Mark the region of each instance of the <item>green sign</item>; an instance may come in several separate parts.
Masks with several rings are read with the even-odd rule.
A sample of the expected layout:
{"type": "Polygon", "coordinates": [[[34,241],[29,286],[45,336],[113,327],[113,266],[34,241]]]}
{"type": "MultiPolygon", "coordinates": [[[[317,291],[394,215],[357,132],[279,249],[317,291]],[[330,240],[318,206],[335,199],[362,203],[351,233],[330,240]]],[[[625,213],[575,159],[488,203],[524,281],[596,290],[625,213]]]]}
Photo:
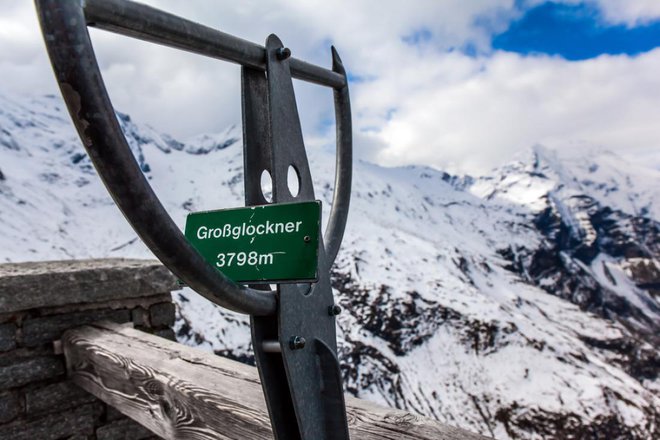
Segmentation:
{"type": "Polygon", "coordinates": [[[278,204],[192,213],[186,217],[185,236],[194,247],[215,267],[229,278],[237,282],[260,282],[313,281],[317,280],[318,247],[321,205],[319,201],[298,203],[278,204]]]}

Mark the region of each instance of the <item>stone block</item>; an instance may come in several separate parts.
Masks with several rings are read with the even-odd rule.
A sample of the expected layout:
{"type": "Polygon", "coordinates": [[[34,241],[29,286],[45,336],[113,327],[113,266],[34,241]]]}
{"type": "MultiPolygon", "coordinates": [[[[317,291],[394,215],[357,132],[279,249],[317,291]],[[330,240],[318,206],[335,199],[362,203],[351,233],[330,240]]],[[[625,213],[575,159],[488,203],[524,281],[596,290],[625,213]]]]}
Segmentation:
{"type": "Polygon", "coordinates": [[[153,328],[166,327],[171,327],[174,325],[175,317],[175,307],[174,303],[170,302],[165,302],[161,303],[155,304],[149,308],[151,325],[153,328]]]}
{"type": "Polygon", "coordinates": [[[121,323],[130,321],[130,310],[121,310],[103,309],[101,310],[90,310],[82,312],[64,314],[31,319],[24,321],[22,328],[22,345],[28,347],[49,342],[60,338],[63,332],[68,329],[82,325],[92,323],[97,321],[106,320],[121,323]]]}
{"type": "Polygon", "coordinates": [[[25,420],[18,420],[8,424],[0,425],[0,439],[23,440],[54,440],[77,435],[93,435],[95,425],[99,416],[99,408],[93,404],[89,404],[72,410],[45,416],[41,418],[25,420]]]}
{"type": "Polygon", "coordinates": [[[25,404],[26,412],[31,417],[34,415],[55,412],[80,406],[96,401],[96,397],[69,381],[65,381],[38,388],[25,392],[25,404]]]}
{"type": "Polygon", "coordinates": [[[55,356],[3,356],[0,360],[0,390],[3,390],[20,386],[33,382],[39,381],[52,378],[63,375],[65,371],[64,358],[55,356]]]}
{"type": "Polygon", "coordinates": [[[20,399],[18,397],[17,393],[13,392],[5,392],[0,394],[0,423],[5,423],[9,422],[17,417],[22,411],[22,407],[20,399]]]}
{"type": "Polygon", "coordinates": [[[10,351],[16,348],[16,327],[14,323],[6,323],[4,324],[0,324],[0,352],[10,351]]]}
{"type": "Polygon", "coordinates": [[[123,418],[126,417],[123,413],[113,407],[114,406],[107,405],[106,406],[105,420],[109,422],[110,421],[118,420],[123,418]]]}
{"type": "Polygon", "coordinates": [[[3,288],[0,292],[0,313],[5,313],[30,309],[84,303],[91,303],[147,296],[179,289],[175,277],[159,262],[151,260],[109,259],[82,260],[0,264],[0,284],[3,288]]]}
{"type": "Polygon", "coordinates": [[[150,327],[149,312],[145,308],[141,307],[135,307],[131,312],[132,321],[136,327],[150,327]]]}
{"type": "Polygon", "coordinates": [[[131,419],[123,418],[124,419],[117,420],[98,428],[96,431],[96,436],[97,440],[123,440],[127,439],[136,440],[140,440],[153,437],[155,435],[146,428],[131,419]]]}
{"type": "Polygon", "coordinates": [[[158,330],[153,333],[153,334],[160,337],[173,341],[177,342],[176,338],[175,333],[171,328],[167,328],[165,329],[158,330]]]}

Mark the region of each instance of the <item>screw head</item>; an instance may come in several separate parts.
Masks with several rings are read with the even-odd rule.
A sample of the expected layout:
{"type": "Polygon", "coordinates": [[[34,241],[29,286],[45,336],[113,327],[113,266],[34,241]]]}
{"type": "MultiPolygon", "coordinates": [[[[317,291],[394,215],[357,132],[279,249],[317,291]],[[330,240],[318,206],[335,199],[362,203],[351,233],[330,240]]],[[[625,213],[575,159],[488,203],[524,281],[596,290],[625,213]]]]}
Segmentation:
{"type": "Polygon", "coordinates": [[[307,235],[303,237],[303,239],[305,243],[309,243],[311,241],[311,237],[307,235]]]}
{"type": "Polygon", "coordinates": [[[328,312],[330,316],[335,316],[339,315],[342,311],[342,309],[339,305],[335,304],[332,305],[328,307],[328,312]]]}
{"type": "Polygon", "coordinates": [[[292,350],[296,350],[301,349],[305,347],[306,341],[304,337],[298,336],[294,336],[290,338],[289,342],[289,346],[292,350]]]}
{"type": "Polygon", "coordinates": [[[277,48],[276,54],[277,58],[282,61],[288,59],[291,55],[291,51],[289,48],[283,47],[278,49],[277,48]]]}

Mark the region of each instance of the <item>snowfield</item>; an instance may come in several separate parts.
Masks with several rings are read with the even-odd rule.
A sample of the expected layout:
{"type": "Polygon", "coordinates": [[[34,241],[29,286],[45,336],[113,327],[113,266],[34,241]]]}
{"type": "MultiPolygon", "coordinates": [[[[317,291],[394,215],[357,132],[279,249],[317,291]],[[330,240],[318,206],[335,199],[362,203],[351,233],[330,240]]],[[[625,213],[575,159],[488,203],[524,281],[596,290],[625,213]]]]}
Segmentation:
{"type": "MultiPolygon", "coordinates": [[[[426,167],[387,168],[356,161],[351,208],[345,238],[333,270],[333,288],[344,311],[338,318],[338,342],[346,390],[359,397],[418,413],[500,439],[603,438],[657,439],[660,420],[660,303],[660,171],[627,163],[612,153],[577,153],[567,158],[537,146],[524,158],[482,177],[457,177],[426,167]]],[[[86,156],[60,97],[10,98],[0,95],[0,262],[101,257],[152,258],[113,203],[86,156]]],[[[181,142],[117,114],[137,160],[174,221],[182,228],[188,212],[243,206],[242,153],[240,126],[181,142]]],[[[173,294],[178,307],[177,332],[180,342],[252,363],[248,318],[216,307],[187,288],[173,294]]],[[[334,178],[334,152],[317,149],[309,152],[317,198],[323,202],[323,218],[328,218],[334,178]]]]}

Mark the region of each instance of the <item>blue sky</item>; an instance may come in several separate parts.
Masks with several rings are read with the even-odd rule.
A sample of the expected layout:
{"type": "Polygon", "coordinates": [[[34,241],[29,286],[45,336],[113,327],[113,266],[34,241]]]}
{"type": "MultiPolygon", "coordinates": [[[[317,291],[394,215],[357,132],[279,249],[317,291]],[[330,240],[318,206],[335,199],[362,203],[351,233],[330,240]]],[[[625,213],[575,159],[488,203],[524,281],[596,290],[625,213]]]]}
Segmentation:
{"type": "Polygon", "coordinates": [[[660,46],[660,21],[656,20],[634,26],[609,23],[603,17],[602,12],[596,5],[587,3],[569,4],[545,2],[529,10],[519,19],[511,23],[508,30],[493,36],[493,48],[500,50],[511,51],[523,54],[532,54],[536,53],[562,56],[569,60],[584,60],[604,54],[617,55],[621,54],[634,55],[648,51],[660,46]]]}
{"type": "MultiPolygon", "coordinates": [[[[293,52],[293,56],[329,68],[331,61],[329,45],[335,45],[349,73],[356,157],[386,165],[426,164],[454,173],[480,174],[540,144],[552,149],[602,149],[637,157],[659,157],[660,141],[660,0],[422,0],[403,2],[399,0],[269,0],[197,0],[189,3],[178,0],[137,0],[262,45],[268,34],[276,33],[293,52]]],[[[97,30],[91,30],[92,41],[114,107],[140,121],[183,141],[201,133],[220,132],[241,121],[239,67],[97,30]]],[[[36,21],[33,1],[1,2],[0,27],[0,94],[59,94],[36,21]]],[[[311,148],[332,148],[334,137],[332,95],[329,90],[296,81],[294,85],[306,143],[311,148]]]]}

